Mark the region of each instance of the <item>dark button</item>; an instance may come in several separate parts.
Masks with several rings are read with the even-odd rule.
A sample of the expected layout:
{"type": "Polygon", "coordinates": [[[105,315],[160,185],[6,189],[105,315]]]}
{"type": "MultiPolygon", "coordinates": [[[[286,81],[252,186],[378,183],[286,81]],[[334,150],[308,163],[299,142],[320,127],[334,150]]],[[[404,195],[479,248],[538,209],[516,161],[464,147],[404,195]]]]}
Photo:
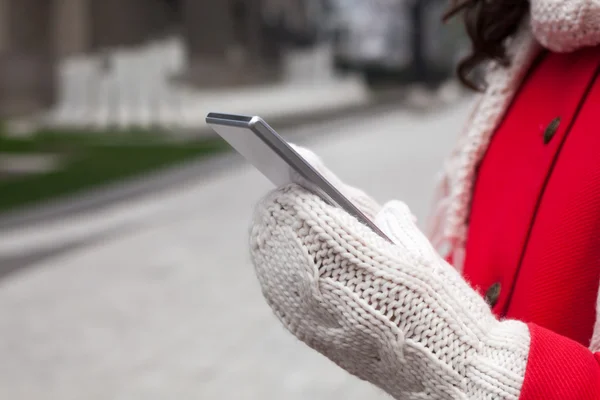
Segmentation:
{"type": "Polygon", "coordinates": [[[499,283],[494,283],[487,291],[485,295],[485,298],[486,302],[491,306],[489,307],[494,307],[498,301],[500,295],[501,289],[501,284],[499,283]]]}
{"type": "Polygon", "coordinates": [[[554,136],[556,133],[560,124],[561,119],[562,118],[558,117],[554,119],[553,119],[546,128],[543,135],[544,144],[548,144],[554,136]]]}

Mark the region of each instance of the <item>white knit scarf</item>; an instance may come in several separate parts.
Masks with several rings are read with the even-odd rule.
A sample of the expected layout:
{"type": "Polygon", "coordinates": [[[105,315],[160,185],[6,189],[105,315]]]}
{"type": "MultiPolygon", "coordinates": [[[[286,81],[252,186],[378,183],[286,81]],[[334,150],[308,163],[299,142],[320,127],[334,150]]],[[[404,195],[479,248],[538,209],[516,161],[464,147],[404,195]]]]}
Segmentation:
{"type": "Polygon", "coordinates": [[[508,54],[511,60],[510,66],[505,68],[496,64],[491,66],[486,75],[488,86],[485,93],[481,96],[460,137],[457,146],[447,160],[439,180],[435,198],[435,206],[429,222],[428,233],[433,243],[445,256],[449,256],[456,268],[462,271],[469,213],[476,168],[486,150],[494,132],[515,94],[523,78],[534,59],[544,47],[555,52],[569,52],[587,46],[600,44],[600,0],[530,0],[531,7],[529,15],[523,22],[518,32],[508,43],[508,54]]]}

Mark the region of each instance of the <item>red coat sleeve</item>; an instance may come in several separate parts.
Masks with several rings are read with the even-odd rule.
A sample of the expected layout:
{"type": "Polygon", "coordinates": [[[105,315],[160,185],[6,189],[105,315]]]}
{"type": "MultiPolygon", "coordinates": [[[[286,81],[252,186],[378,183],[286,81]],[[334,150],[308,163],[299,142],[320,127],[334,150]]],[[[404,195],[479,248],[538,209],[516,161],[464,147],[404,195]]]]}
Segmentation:
{"type": "Polygon", "coordinates": [[[600,399],[600,353],[593,353],[582,345],[570,339],[543,328],[534,324],[529,324],[531,336],[530,349],[524,382],[521,393],[520,400],[595,400],[600,399]]]}

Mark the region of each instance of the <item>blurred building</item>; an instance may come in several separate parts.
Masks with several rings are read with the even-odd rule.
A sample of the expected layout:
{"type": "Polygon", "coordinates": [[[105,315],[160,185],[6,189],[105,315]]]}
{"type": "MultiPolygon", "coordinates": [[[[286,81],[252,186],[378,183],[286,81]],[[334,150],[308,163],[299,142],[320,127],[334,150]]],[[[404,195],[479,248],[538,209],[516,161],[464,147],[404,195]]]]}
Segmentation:
{"type": "Polygon", "coordinates": [[[0,118],[32,114],[46,109],[55,103],[57,96],[57,64],[63,57],[110,50],[118,47],[137,46],[149,40],[173,33],[182,34],[187,51],[188,69],[179,79],[197,86],[222,86],[272,81],[280,78],[282,67],[282,41],[263,23],[269,9],[282,8],[277,5],[293,0],[193,0],[0,0],[0,118]]]}
{"type": "Polygon", "coordinates": [[[256,83],[278,79],[282,71],[282,47],[276,36],[270,35],[263,23],[263,0],[229,0],[225,1],[195,0],[182,0],[182,26],[189,59],[189,69],[186,79],[191,83],[202,86],[217,86],[256,83]]]}

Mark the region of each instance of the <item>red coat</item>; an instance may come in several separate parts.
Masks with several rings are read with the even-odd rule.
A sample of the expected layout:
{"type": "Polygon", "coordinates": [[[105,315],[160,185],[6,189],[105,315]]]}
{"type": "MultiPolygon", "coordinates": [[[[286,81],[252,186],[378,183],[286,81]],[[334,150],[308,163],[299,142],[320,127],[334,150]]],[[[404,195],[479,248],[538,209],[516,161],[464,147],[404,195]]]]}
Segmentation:
{"type": "Polygon", "coordinates": [[[567,400],[600,399],[600,354],[592,354],[588,348],[596,316],[596,303],[600,280],[600,78],[600,46],[566,54],[546,53],[535,63],[494,136],[479,167],[472,201],[464,271],[465,278],[484,295],[488,297],[498,317],[521,320],[529,323],[532,341],[521,399],[567,400]]]}

